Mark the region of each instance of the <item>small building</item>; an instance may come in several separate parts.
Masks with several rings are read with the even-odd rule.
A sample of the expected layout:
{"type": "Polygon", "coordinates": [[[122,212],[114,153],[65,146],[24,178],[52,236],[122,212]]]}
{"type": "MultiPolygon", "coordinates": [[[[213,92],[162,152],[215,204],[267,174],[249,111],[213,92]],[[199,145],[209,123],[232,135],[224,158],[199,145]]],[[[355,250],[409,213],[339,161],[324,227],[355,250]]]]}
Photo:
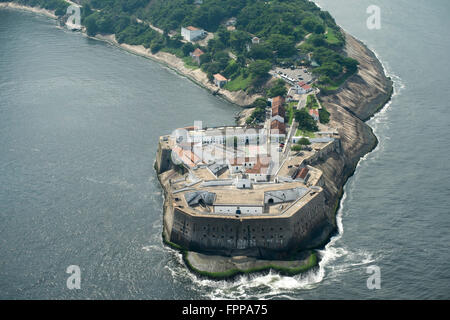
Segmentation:
{"type": "Polygon", "coordinates": [[[243,157],[237,157],[227,160],[228,164],[229,170],[231,173],[236,174],[234,173],[244,172],[248,169],[252,169],[257,162],[257,158],[243,157]]]}
{"type": "Polygon", "coordinates": [[[270,161],[270,157],[265,159],[258,159],[257,163],[251,168],[247,169],[246,172],[248,178],[254,181],[259,182],[268,181],[270,177],[270,173],[272,166],[272,162],[270,161]]]}
{"type": "Polygon", "coordinates": [[[255,205],[247,204],[214,204],[214,213],[216,214],[231,215],[239,215],[243,214],[250,215],[254,214],[255,215],[262,214],[263,212],[263,206],[259,204],[253,204],[255,205]]]}
{"type": "Polygon", "coordinates": [[[194,4],[199,5],[203,4],[203,0],[194,0],[194,4]]]}
{"type": "Polygon", "coordinates": [[[237,21],[236,17],[231,17],[231,18],[227,20],[225,24],[227,27],[230,26],[235,26],[237,21]]]}
{"type": "Polygon", "coordinates": [[[242,178],[237,178],[236,181],[236,188],[239,189],[250,189],[252,188],[252,184],[251,180],[242,178]]]}
{"type": "Polygon", "coordinates": [[[271,133],[270,131],[271,139],[273,139],[273,140],[278,142],[282,142],[285,140],[286,134],[286,128],[285,124],[277,120],[273,120],[271,123],[271,133]]]}
{"type": "Polygon", "coordinates": [[[271,123],[271,127],[272,131],[278,130],[279,133],[283,135],[287,134],[286,133],[286,128],[285,124],[277,120],[273,120],[271,123]]]}
{"type": "Polygon", "coordinates": [[[290,89],[296,92],[298,94],[305,94],[310,92],[311,90],[312,92],[312,87],[304,82],[302,81],[301,81],[297,83],[290,89]]]}
{"type": "Polygon", "coordinates": [[[280,96],[279,96],[272,98],[271,103],[271,105],[272,107],[277,106],[282,106],[285,102],[285,101],[284,97],[280,96]]]}
{"type": "Polygon", "coordinates": [[[185,28],[183,26],[181,29],[181,34],[184,39],[188,41],[194,41],[199,39],[205,35],[207,33],[202,29],[201,29],[191,26],[189,26],[185,28]]]}
{"type": "Polygon", "coordinates": [[[320,65],[317,61],[313,60],[311,62],[311,66],[314,67],[320,67],[320,65]]]}
{"type": "Polygon", "coordinates": [[[319,113],[318,109],[311,109],[310,108],[309,113],[313,118],[315,121],[319,121],[320,120],[319,113]]]}
{"type": "Polygon", "coordinates": [[[204,53],[201,49],[197,48],[191,53],[190,54],[190,55],[195,62],[199,65],[200,65],[200,56],[204,54],[204,53]]]}
{"type": "Polygon", "coordinates": [[[307,167],[303,167],[298,173],[295,178],[296,180],[299,179],[305,181],[303,182],[307,182],[308,179],[310,174],[309,173],[309,169],[307,167]]]}
{"type": "Polygon", "coordinates": [[[254,44],[260,44],[260,38],[259,38],[255,36],[255,38],[254,36],[251,40],[253,45],[254,44]]]}
{"type": "Polygon", "coordinates": [[[277,120],[280,122],[284,123],[285,121],[285,109],[283,105],[275,104],[272,108],[272,114],[271,119],[272,121],[277,120]]]}
{"type": "Polygon", "coordinates": [[[220,74],[214,74],[214,83],[220,88],[222,88],[228,81],[229,80],[220,74]]]}

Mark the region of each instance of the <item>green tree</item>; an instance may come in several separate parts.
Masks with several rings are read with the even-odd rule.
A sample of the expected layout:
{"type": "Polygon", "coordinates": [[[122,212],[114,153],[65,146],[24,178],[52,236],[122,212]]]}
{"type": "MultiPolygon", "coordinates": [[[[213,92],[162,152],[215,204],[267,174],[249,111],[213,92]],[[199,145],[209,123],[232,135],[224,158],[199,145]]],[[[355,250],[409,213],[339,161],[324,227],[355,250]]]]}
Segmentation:
{"type": "Polygon", "coordinates": [[[222,70],[226,68],[230,59],[230,58],[227,52],[222,51],[215,54],[214,53],[213,60],[216,62],[220,65],[220,69],[222,70]]]}
{"type": "Polygon", "coordinates": [[[318,127],[315,121],[304,108],[300,110],[296,110],[294,114],[294,116],[299,125],[299,128],[302,130],[309,131],[313,132],[318,131],[318,127]]]}
{"type": "Polygon", "coordinates": [[[250,35],[246,32],[238,30],[234,31],[236,32],[231,33],[230,38],[230,44],[233,49],[237,52],[243,52],[246,47],[246,45],[250,40],[250,35]]]}
{"type": "Polygon", "coordinates": [[[297,152],[302,150],[303,148],[303,146],[296,144],[291,146],[291,150],[297,152]]]}
{"type": "Polygon", "coordinates": [[[200,56],[200,64],[202,65],[208,63],[212,61],[212,58],[210,53],[204,53],[204,54],[200,56]]]}
{"type": "Polygon", "coordinates": [[[319,115],[320,123],[326,124],[329,123],[330,119],[330,114],[325,107],[322,107],[322,109],[319,109],[319,115]]]}
{"type": "Polygon", "coordinates": [[[266,99],[264,98],[258,98],[252,103],[252,107],[264,109],[262,108],[266,108],[268,104],[266,99]]]}
{"type": "Polygon", "coordinates": [[[279,79],[275,82],[275,83],[273,87],[269,89],[268,96],[270,98],[276,97],[279,96],[285,96],[287,93],[287,89],[283,80],[279,79]]]}
{"type": "Polygon", "coordinates": [[[268,41],[272,49],[272,50],[276,51],[278,56],[282,58],[285,57],[290,57],[296,53],[295,42],[295,40],[291,37],[279,34],[273,34],[269,37],[268,41]]]}
{"type": "Polygon", "coordinates": [[[255,61],[249,65],[249,70],[252,75],[256,78],[260,78],[264,76],[268,73],[272,66],[270,62],[265,60],[257,60],[255,61]]]}
{"type": "Polygon", "coordinates": [[[87,17],[84,22],[86,27],[86,31],[89,36],[94,36],[97,34],[98,30],[98,28],[95,17],[91,15],[92,16],[87,17]]]}
{"type": "Polygon", "coordinates": [[[303,146],[310,145],[311,143],[309,139],[305,137],[301,137],[303,138],[299,139],[299,141],[297,141],[297,144],[303,146]]]}
{"type": "Polygon", "coordinates": [[[185,43],[182,47],[182,49],[184,56],[188,56],[189,54],[195,50],[195,49],[192,43],[190,42],[185,43]]]}
{"type": "Polygon", "coordinates": [[[257,59],[262,60],[271,60],[273,57],[273,53],[271,49],[265,46],[261,45],[253,45],[249,53],[249,56],[254,59],[257,60],[257,59]]]}

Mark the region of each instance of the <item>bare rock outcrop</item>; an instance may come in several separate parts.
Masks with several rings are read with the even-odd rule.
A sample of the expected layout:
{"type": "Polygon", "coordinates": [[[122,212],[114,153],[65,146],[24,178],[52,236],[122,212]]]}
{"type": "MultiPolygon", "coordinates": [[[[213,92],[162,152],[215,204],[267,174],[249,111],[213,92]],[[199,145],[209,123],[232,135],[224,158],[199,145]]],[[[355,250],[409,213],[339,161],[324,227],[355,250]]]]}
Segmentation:
{"type": "Polygon", "coordinates": [[[337,128],[341,138],[342,153],[334,154],[316,166],[323,171],[327,203],[330,209],[330,214],[334,215],[337,203],[342,193],[343,187],[348,178],[352,175],[360,158],[371,151],[377,144],[377,139],[372,130],[364,121],[371,117],[388,102],[392,94],[393,86],[391,79],[386,76],[382,65],[373,52],[366,47],[363,43],[346,33],[346,45],[345,50],[348,56],[360,61],[358,73],[353,76],[334,94],[319,97],[321,104],[327,108],[331,115],[331,126],[337,128]]]}

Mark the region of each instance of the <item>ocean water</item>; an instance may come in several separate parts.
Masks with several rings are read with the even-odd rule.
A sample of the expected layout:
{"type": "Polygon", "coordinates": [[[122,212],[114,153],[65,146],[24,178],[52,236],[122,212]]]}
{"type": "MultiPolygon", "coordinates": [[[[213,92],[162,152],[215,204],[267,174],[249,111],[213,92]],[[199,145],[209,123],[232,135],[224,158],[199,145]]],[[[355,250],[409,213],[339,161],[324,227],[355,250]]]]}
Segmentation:
{"type": "Polygon", "coordinates": [[[233,281],[215,281],[199,278],[186,270],[179,253],[162,245],[162,195],[153,167],[158,136],[200,119],[207,125],[232,124],[238,108],[210,94],[187,79],[156,63],[79,34],[57,28],[54,20],[34,14],[0,9],[0,299],[7,299],[285,299],[450,299],[449,257],[450,225],[449,122],[450,94],[448,90],[450,41],[448,37],[450,4],[445,0],[424,1],[388,0],[316,0],[320,6],[330,11],[340,25],[375,50],[395,84],[395,94],[390,104],[369,121],[380,142],[377,148],[363,159],[346,186],[338,217],[339,232],[321,252],[322,260],[318,269],[296,277],[285,277],[274,273],[241,277],[233,281]],[[370,30],[366,28],[367,6],[375,4],[381,8],[381,30],[370,30]],[[81,270],[81,290],[68,290],[66,267],[77,264],[81,270]],[[379,266],[381,273],[381,290],[368,290],[366,283],[368,266],[379,266]]]}

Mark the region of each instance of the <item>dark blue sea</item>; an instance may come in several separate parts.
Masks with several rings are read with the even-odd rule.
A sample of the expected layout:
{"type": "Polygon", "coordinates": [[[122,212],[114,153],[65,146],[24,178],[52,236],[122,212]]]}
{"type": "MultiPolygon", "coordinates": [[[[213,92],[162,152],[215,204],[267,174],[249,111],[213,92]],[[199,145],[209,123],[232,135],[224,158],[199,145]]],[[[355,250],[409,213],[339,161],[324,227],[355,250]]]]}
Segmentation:
{"type": "Polygon", "coordinates": [[[446,0],[421,1],[417,0],[316,0],[318,4],[333,15],[341,26],[374,50],[395,82],[395,93],[390,103],[369,122],[379,140],[379,146],[360,162],[353,177],[347,182],[338,217],[339,232],[321,252],[320,268],[300,276],[288,277],[276,274],[244,276],[233,281],[214,281],[199,278],[187,271],[178,253],[162,244],[162,193],[153,168],[158,136],[199,120],[210,126],[233,123],[238,108],[218,98],[162,65],[76,33],[58,28],[54,20],[31,13],[0,8],[0,299],[404,299],[450,299],[450,150],[449,29],[450,3],[446,0]],[[75,264],[81,269],[81,290],[68,290],[66,268],[75,264]],[[381,30],[369,30],[366,24],[370,4],[380,6],[381,30]],[[367,289],[367,267],[378,266],[381,273],[381,289],[367,289]]]}

